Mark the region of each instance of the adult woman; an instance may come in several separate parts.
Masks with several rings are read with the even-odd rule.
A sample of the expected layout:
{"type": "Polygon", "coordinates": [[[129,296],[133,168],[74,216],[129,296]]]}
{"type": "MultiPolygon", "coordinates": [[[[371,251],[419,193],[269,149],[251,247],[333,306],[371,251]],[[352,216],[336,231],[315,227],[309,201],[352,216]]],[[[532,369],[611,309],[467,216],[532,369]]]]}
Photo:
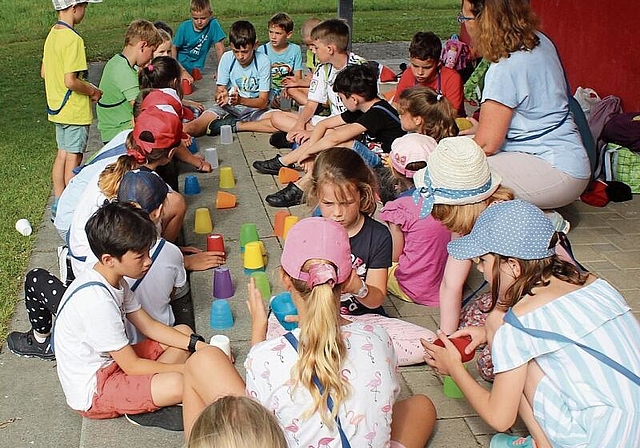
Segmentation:
{"type": "Polygon", "coordinates": [[[537,30],[538,22],[527,0],[463,0],[460,20],[465,22],[475,50],[491,63],[485,78],[478,129],[474,138],[489,157],[489,164],[502,175],[504,185],[513,189],[517,196],[545,209],[552,209],[569,204],[583,192],[591,176],[588,158],[572,116],[569,111],[567,87],[563,69],[554,45],[548,38],[537,30]]]}

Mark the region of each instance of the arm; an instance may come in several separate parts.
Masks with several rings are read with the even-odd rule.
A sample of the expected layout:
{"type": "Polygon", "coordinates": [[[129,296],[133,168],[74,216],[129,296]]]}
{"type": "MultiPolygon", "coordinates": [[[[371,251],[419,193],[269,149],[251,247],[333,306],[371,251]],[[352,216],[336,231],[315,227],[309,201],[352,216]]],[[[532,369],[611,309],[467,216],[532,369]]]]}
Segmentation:
{"type": "Polygon", "coordinates": [[[175,157],[179,160],[190,165],[194,167],[201,172],[211,172],[212,169],[210,164],[204,160],[204,159],[193,154],[188,150],[183,142],[176,148],[175,157]]]}
{"type": "Polygon", "coordinates": [[[254,108],[262,109],[266,109],[268,105],[268,101],[269,93],[268,91],[261,91],[258,98],[246,98],[238,96],[236,104],[240,104],[246,106],[254,108]]]}
{"type": "Polygon", "coordinates": [[[350,293],[354,295],[360,303],[368,308],[374,309],[382,305],[387,295],[387,283],[388,269],[384,268],[376,268],[372,269],[368,269],[365,280],[368,290],[368,294],[363,298],[356,296],[362,286],[362,280],[357,274],[354,269],[349,279],[342,292],[350,293]]]}
{"type": "Polygon", "coordinates": [[[255,285],[255,279],[251,278],[248,287],[248,295],[247,306],[251,316],[252,321],[251,346],[266,340],[267,324],[267,316],[263,300],[260,292],[255,285]]]}
{"type": "Polygon", "coordinates": [[[216,53],[218,62],[221,58],[225,51],[225,49],[223,41],[222,40],[215,43],[214,46],[216,53]]]}
{"type": "MultiPolygon", "coordinates": [[[[82,80],[77,77],[77,73],[73,72],[71,73],[65,73],[64,78],[64,82],[66,87],[74,92],[86,95],[90,97],[92,101],[96,102],[102,97],[102,93],[97,87],[90,83],[82,80]]],[[[41,71],[44,72],[44,69],[41,71]]]]}
{"type": "Polygon", "coordinates": [[[458,329],[464,283],[470,272],[472,265],[471,260],[458,260],[450,256],[448,256],[440,288],[440,327],[446,334],[450,334],[458,329]]]}
{"type": "Polygon", "coordinates": [[[229,99],[229,93],[227,87],[224,85],[217,85],[216,88],[215,102],[221,107],[228,103],[229,99]]]}
{"type": "Polygon", "coordinates": [[[404,247],[404,235],[399,225],[393,223],[387,222],[392,238],[393,243],[392,262],[398,262],[399,258],[403,251],[404,247]]]}
{"type": "Polygon", "coordinates": [[[302,112],[298,115],[298,119],[294,125],[287,134],[287,139],[293,142],[295,133],[300,131],[304,131],[307,123],[311,120],[318,105],[316,101],[309,100],[305,106],[302,112]]]}
{"type": "Polygon", "coordinates": [[[487,100],[482,103],[480,111],[480,118],[476,134],[474,139],[483,150],[487,156],[497,153],[504,142],[512,117],[513,113],[512,109],[502,104],[492,100],[487,100]]]}

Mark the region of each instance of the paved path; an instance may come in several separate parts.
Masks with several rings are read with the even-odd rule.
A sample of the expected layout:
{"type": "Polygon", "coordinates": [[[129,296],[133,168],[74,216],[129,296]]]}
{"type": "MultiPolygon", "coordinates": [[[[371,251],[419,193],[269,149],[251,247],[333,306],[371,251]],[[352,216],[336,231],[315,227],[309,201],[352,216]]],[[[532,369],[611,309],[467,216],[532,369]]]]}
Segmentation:
{"type": "MultiPolygon", "coordinates": [[[[81,418],[67,407],[55,371],[55,363],[18,357],[10,353],[5,344],[0,350],[0,445],[10,447],[80,447],[84,448],[115,447],[161,448],[182,446],[182,434],[155,429],[133,427],[123,418],[104,421],[93,421],[81,418]]],[[[200,150],[214,145],[218,148],[221,165],[233,167],[237,185],[232,192],[238,196],[238,206],[230,210],[216,210],[214,204],[218,183],[218,169],[210,174],[197,174],[203,191],[197,196],[187,197],[189,208],[185,221],[185,236],[188,244],[205,248],[205,236],[193,234],[193,214],[196,207],[209,207],[216,231],[225,235],[229,261],[237,293],[230,301],[236,322],[233,328],[225,333],[231,337],[239,371],[244,374],[242,363],[247,353],[250,323],[245,304],[247,278],[243,273],[238,243],[240,224],[254,222],[269,254],[267,269],[274,291],[278,291],[276,272],[282,244],[273,234],[273,217],[276,210],[264,204],[263,197],[279,188],[274,177],[257,174],[250,166],[254,160],[273,156],[276,150],[268,145],[268,136],[256,134],[236,134],[232,145],[220,145],[217,138],[203,137],[198,140],[200,150]]],[[[640,310],[640,200],[636,197],[633,201],[596,208],[576,202],[561,211],[572,223],[571,239],[576,256],[592,270],[618,287],[637,314],[640,310]]],[[[429,368],[424,365],[400,368],[403,397],[419,392],[430,396],[438,411],[438,421],[435,432],[428,446],[469,448],[489,445],[491,430],[464,400],[449,399],[443,395],[441,379],[429,368]]],[[[30,267],[43,267],[57,273],[56,247],[61,243],[51,223],[46,218],[39,228],[30,267]]],[[[211,271],[192,274],[191,278],[196,317],[197,330],[206,337],[214,335],[207,322],[211,298],[211,271]]],[[[437,310],[405,303],[392,298],[384,305],[388,313],[435,330],[438,319],[437,310]]],[[[354,49],[363,56],[387,61],[395,70],[406,53],[407,43],[385,43],[377,45],[361,45],[354,49]]],[[[213,88],[211,79],[201,81],[190,98],[205,102],[209,100],[213,88]]],[[[20,301],[11,328],[22,331],[29,327],[24,308],[20,301]]],[[[292,213],[302,217],[308,214],[304,206],[289,209],[292,213]]],[[[92,130],[91,149],[100,148],[97,133],[92,130]]],[[[469,282],[474,287],[481,279],[475,274],[469,282]]],[[[516,424],[515,431],[523,431],[523,424],[516,424]]]]}

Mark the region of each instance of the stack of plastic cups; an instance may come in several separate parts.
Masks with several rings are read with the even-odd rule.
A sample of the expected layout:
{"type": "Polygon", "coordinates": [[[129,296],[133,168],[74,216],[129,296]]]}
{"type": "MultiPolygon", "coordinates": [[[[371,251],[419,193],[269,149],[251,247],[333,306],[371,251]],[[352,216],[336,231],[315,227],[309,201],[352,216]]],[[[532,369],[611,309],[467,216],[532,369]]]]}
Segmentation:
{"type": "Polygon", "coordinates": [[[181,83],[182,91],[184,95],[189,95],[193,92],[193,88],[191,83],[189,83],[189,81],[185,79],[183,79],[181,83]]]}
{"type": "Polygon", "coordinates": [[[234,293],[234,289],[230,271],[228,267],[222,266],[215,269],[213,273],[213,297],[216,299],[226,299],[232,297],[234,293]]]}
{"type": "Polygon", "coordinates": [[[251,275],[254,279],[256,287],[260,292],[263,299],[271,296],[271,290],[268,276],[265,272],[259,271],[255,271],[251,275]]]}
{"type": "Polygon", "coordinates": [[[254,241],[246,244],[245,247],[243,261],[244,259],[244,269],[246,275],[251,275],[255,272],[260,271],[264,272],[265,265],[263,256],[263,252],[259,241],[254,241]]]}
{"type": "Polygon", "coordinates": [[[220,143],[225,145],[232,144],[233,142],[233,138],[232,129],[230,125],[223,125],[220,129],[220,143]]]}
{"type": "Polygon", "coordinates": [[[225,166],[220,168],[220,176],[219,187],[223,189],[230,189],[235,188],[235,181],[232,169],[233,168],[225,166]]]}
{"type": "Polygon", "coordinates": [[[259,238],[256,226],[254,223],[246,223],[241,225],[240,234],[240,251],[243,252],[245,251],[245,247],[247,243],[255,241],[259,241],[259,238]]]}
{"type": "Polygon", "coordinates": [[[198,151],[198,147],[197,142],[195,138],[192,138],[191,143],[188,148],[188,149],[192,154],[196,154],[198,151]]]}
{"type": "Polygon", "coordinates": [[[200,194],[201,190],[197,176],[193,175],[187,175],[184,180],[184,195],[193,195],[200,194]]]}
{"type": "Polygon", "coordinates": [[[213,225],[209,209],[205,207],[196,209],[195,214],[195,221],[194,232],[198,234],[210,234],[213,230],[213,225]]]}
{"type": "Polygon", "coordinates": [[[282,237],[285,241],[288,231],[299,221],[299,217],[298,217],[294,215],[289,215],[291,216],[286,217],[284,223],[283,235],[282,237]]]}
{"type": "Polygon", "coordinates": [[[192,71],[192,76],[195,81],[198,81],[202,79],[202,74],[200,69],[198,68],[194,68],[192,71]]]}

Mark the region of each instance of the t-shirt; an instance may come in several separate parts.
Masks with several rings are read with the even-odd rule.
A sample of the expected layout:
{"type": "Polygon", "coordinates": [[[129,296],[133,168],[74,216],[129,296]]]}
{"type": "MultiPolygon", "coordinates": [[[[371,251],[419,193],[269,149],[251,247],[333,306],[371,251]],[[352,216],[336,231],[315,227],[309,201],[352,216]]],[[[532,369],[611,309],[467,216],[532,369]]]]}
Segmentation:
{"type": "Polygon", "coordinates": [[[217,19],[212,18],[204,29],[199,31],[195,30],[191,19],[187,20],[180,24],[173,39],[173,43],[177,51],[177,59],[185,69],[190,72],[195,68],[203,69],[204,67],[207,55],[212,45],[225,39],[226,36],[217,19]]]}
{"type": "Polygon", "coordinates": [[[59,306],[54,328],[54,341],[58,375],[69,406],[74,410],[85,411],[90,408],[97,385],[96,372],[114,362],[109,352],[119,350],[129,344],[124,327],[125,314],[136,311],[141,307],[125,281],[121,280],[117,289],[111,286],[103,276],[93,269],[88,269],[74,280],[65,293],[59,306]],[[70,295],[80,286],[91,281],[101,282],[106,287],[94,286],[87,287],[77,292],[69,299],[70,295]]]}
{"type": "Polygon", "coordinates": [[[403,233],[404,241],[403,250],[398,260],[398,266],[395,271],[395,276],[402,291],[416,303],[431,306],[439,306],[439,290],[448,256],[447,245],[451,238],[451,233],[441,223],[429,215],[421,220],[419,207],[415,205],[411,195],[406,195],[386,203],[380,212],[379,219],[398,225],[403,233]]]}
{"type": "Polygon", "coordinates": [[[319,62],[315,53],[309,49],[307,49],[306,54],[306,58],[305,67],[309,69],[311,73],[315,72],[316,69],[319,63],[319,62]]]}
{"type": "Polygon", "coordinates": [[[530,51],[517,51],[489,66],[485,78],[482,101],[493,100],[512,109],[513,113],[501,151],[510,151],[526,153],[543,159],[557,169],[577,179],[587,179],[591,176],[588,157],[572,115],[569,111],[567,86],[562,66],[553,43],[541,33],[537,33],[541,43],[530,51]],[[522,141],[522,139],[536,135],[540,137],[522,141]],[[555,128],[563,119],[564,121],[559,127],[555,128]]]}
{"type": "MultiPolygon", "coordinates": [[[[396,369],[397,362],[392,342],[385,330],[376,325],[355,322],[342,326],[342,332],[347,348],[340,374],[348,379],[351,394],[342,402],[338,412],[343,430],[353,447],[384,447],[389,445],[392,408],[399,391],[396,369]]],[[[298,354],[284,337],[281,336],[255,345],[251,349],[245,362],[247,395],[254,398],[273,413],[282,425],[289,447],[299,447],[320,446],[328,448],[342,448],[336,424],[332,430],[322,423],[320,416],[316,413],[305,419],[303,416],[313,401],[310,392],[302,386],[295,387],[290,371],[297,361],[298,354]]],[[[301,329],[295,329],[292,333],[299,339],[301,329]]]]}
{"type": "Polygon", "coordinates": [[[391,144],[395,139],[404,135],[405,131],[402,130],[397,111],[385,100],[380,100],[365,112],[357,111],[352,112],[347,110],[341,114],[342,119],[347,123],[357,123],[365,127],[366,131],[357,139],[366,145],[373,144],[379,144],[385,153],[391,152],[391,144]]]}
{"type": "MultiPolygon", "coordinates": [[[[387,227],[383,224],[365,215],[365,221],[360,231],[355,235],[350,238],[352,267],[360,278],[365,281],[368,269],[388,269],[392,264],[392,242],[391,235],[387,227]]],[[[341,296],[341,314],[356,315],[371,313],[387,315],[381,306],[374,309],[368,308],[360,303],[354,295],[346,293],[341,296]]]]}
{"type": "Polygon", "coordinates": [[[454,109],[462,116],[464,115],[463,98],[463,83],[460,74],[455,70],[444,66],[439,69],[438,74],[431,83],[418,83],[415,78],[410,68],[406,69],[399,80],[395,95],[396,102],[399,98],[401,93],[409,87],[418,86],[429,87],[436,91],[440,90],[444,96],[450,101],[454,109]]]}
{"type": "Polygon", "coordinates": [[[98,127],[103,142],[107,142],[114,138],[121,131],[131,129],[132,125],[133,109],[132,101],[134,101],[139,93],[138,74],[136,68],[130,65],[125,56],[121,54],[116,54],[105,65],[99,87],[104,92],[96,107],[98,122],[98,127]]]}
{"type": "Polygon", "coordinates": [[[302,70],[302,59],[300,46],[294,43],[289,42],[284,51],[276,52],[273,48],[270,42],[262,45],[255,51],[264,54],[268,56],[271,66],[271,88],[270,97],[272,98],[279,95],[284,86],[283,81],[288,76],[292,76],[294,72],[302,70]]]}
{"type": "MultiPolygon", "coordinates": [[[[337,115],[347,110],[342,103],[340,98],[337,93],[333,91],[333,85],[337,75],[344,67],[340,69],[335,68],[331,63],[324,63],[318,65],[311,80],[308,95],[308,99],[320,104],[324,104],[328,102],[332,116],[337,115]]],[[[348,53],[348,58],[345,66],[365,63],[364,59],[352,53],[348,53]]]]}
{"type": "MultiPolygon", "coordinates": [[[[43,56],[44,79],[47,104],[50,109],[55,110],[59,109],[68,90],[64,81],[64,75],[68,73],[77,73],[80,79],[86,78],[87,64],[83,39],[73,30],[66,28],[57,29],[52,27],[45,41],[43,56]]],[[[57,123],[79,125],[90,125],[93,120],[90,97],[73,91],[67,102],[57,115],[48,115],[48,120],[57,123]]]]}
{"type": "Polygon", "coordinates": [[[217,85],[222,86],[226,86],[229,91],[234,87],[238,89],[239,96],[245,98],[258,98],[261,92],[269,92],[271,87],[271,82],[270,78],[271,66],[269,59],[264,53],[254,52],[254,58],[245,68],[239,63],[231,51],[227,51],[223,55],[218,66],[217,85]]]}

